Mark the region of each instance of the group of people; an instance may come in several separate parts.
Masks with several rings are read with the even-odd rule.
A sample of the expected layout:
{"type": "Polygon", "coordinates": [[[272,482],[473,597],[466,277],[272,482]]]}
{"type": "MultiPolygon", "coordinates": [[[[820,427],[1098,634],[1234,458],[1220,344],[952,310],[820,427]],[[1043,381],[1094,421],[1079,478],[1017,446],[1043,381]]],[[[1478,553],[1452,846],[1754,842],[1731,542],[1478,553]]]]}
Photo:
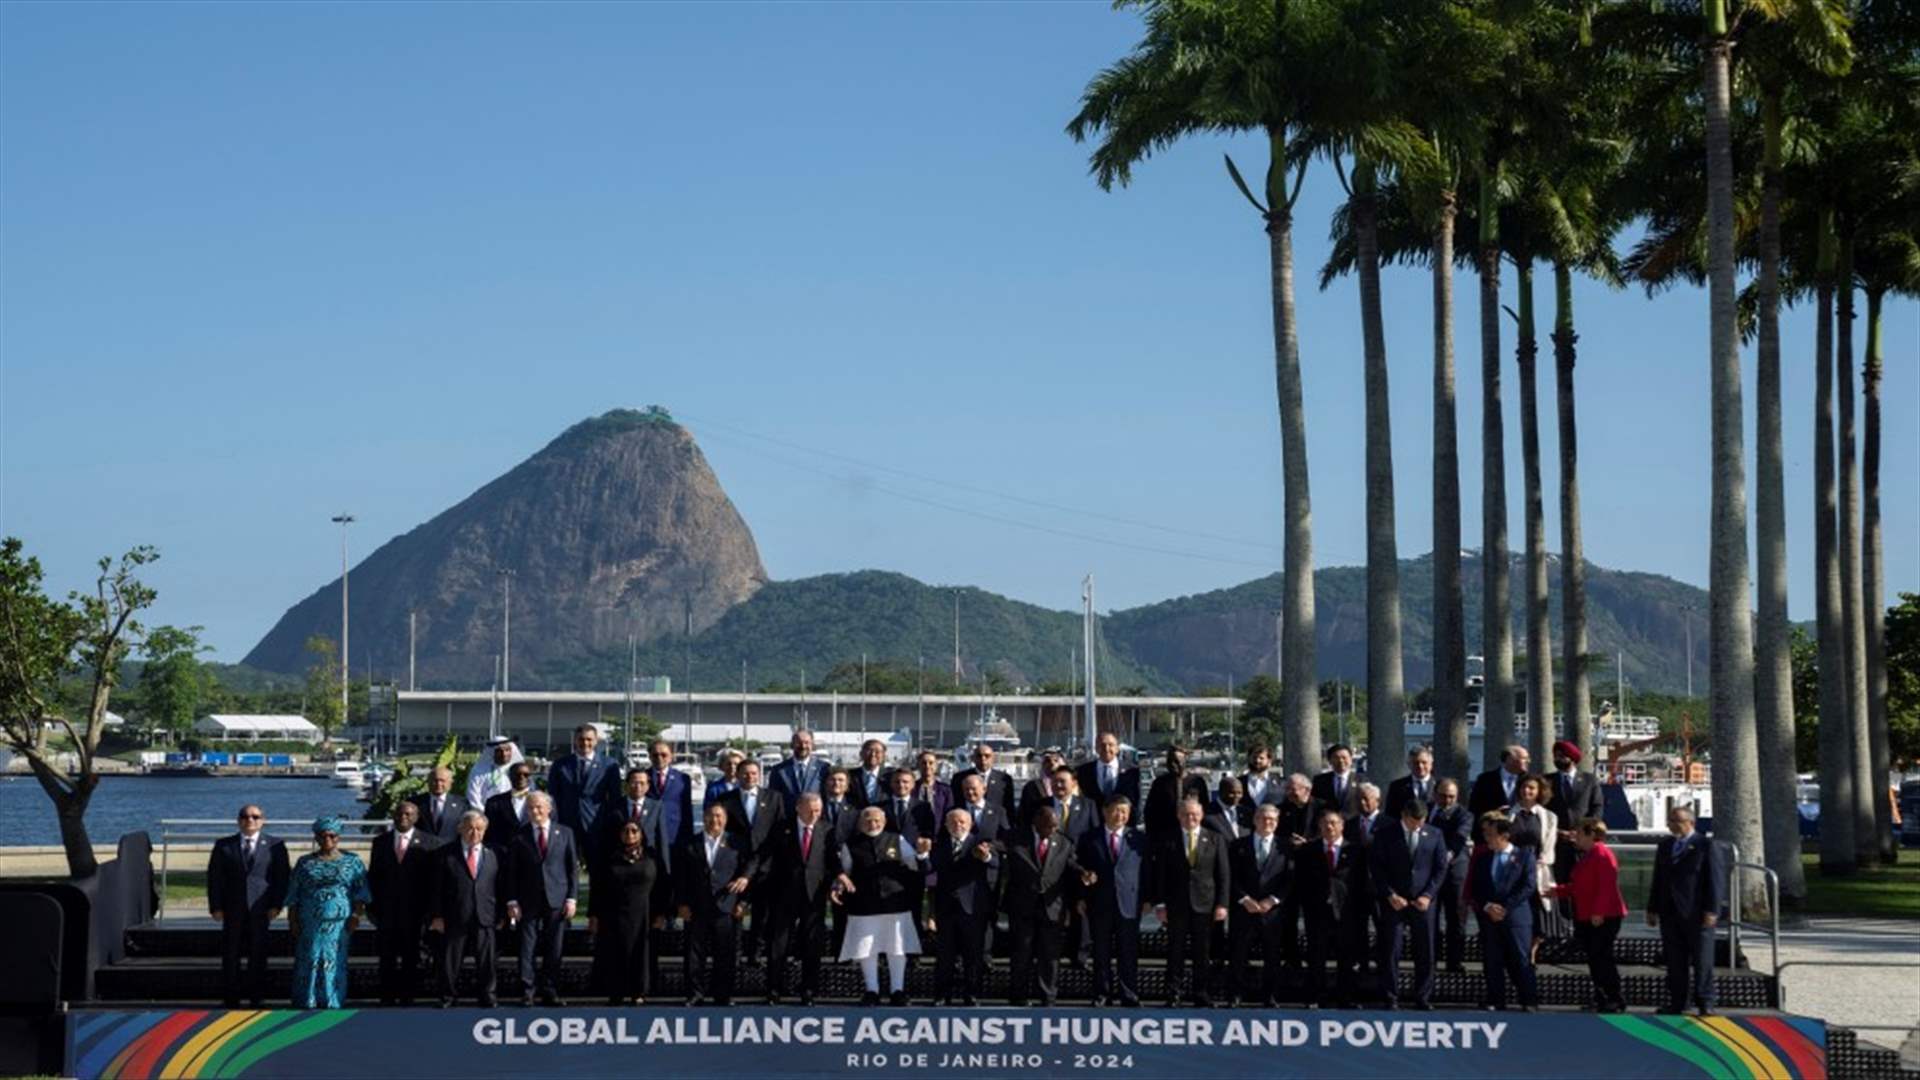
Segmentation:
{"type": "MultiPolygon", "coordinates": [[[[435,956],[438,1003],[452,1005],[469,954],[477,1004],[494,1006],[496,935],[516,933],[522,1003],[558,1004],[563,934],[580,912],[584,874],[596,986],[611,1003],[644,1003],[655,977],[657,934],[675,917],[683,924],[688,1002],[729,1005],[739,963],[766,962],[769,999],[813,1003],[823,954],[859,965],[866,1005],[885,1001],[906,1005],[906,968],[933,938],[935,1002],[978,1004],[995,934],[1006,933],[1012,1005],[1057,1003],[1061,961],[1090,956],[1095,1004],[1138,1006],[1141,921],[1150,911],[1167,931],[1167,1002],[1211,1006],[1216,983],[1244,1003],[1355,1005],[1367,986],[1385,1008],[1399,1007],[1401,951],[1412,951],[1411,1007],[1432,1009],[1436,966],[1462,971],[1466,920],[1478,923],[1490,1008],[1537,1007],[1534,950],[1566,924],[1586,946],[1599,1009],[1625,1009],[1611,947],[1627,912],[1600,813],[1600,789],[1571,743],[1555,744],[1555,774],[1530,774],[1526,749],[1510,746],[1461,803],[1459,783],[1434,775],[1432,753],[1417,749],[1385,792],[1355,773],[1350,749],[1332,746],[1322,773],[1279,775],[1265,746],[1249,751],[1246,770],[1209,786],[1174,745],[1147,791],[1109,733],[1098,737],[1094,758],[1076,766],[1048,753],[1035,776],[1019,783],[979,744],[970,765],[943,782],[932,752],[894,768],[878,740],[862,745],[859,764],[843,769],[814,756],[811,732],[794,732],[790,757],[766,772],[753,758],[728,758],[696,814],[689,776],[673,768],[672,745],[656,740],[648,768],[624,768],[597,751],[597,730],[583,724],[539,791],[511,743],[497,742],[476,802],[453,792],[451,771],[434,770],[426,793],[394,806],[391,826],[373,838],[369,867],[340,847],[338,819],[314,822],[315,850],[289,868],[285,844],[263,833],[259,807],[242,808],[237,834],[216,843],[209,867],[209,906],[223,928],[230,998],[262,999],[267,926],[285,909],[296,938],[295,1006],[338,1007],[347,995],[347,942],[363,917],[377,928],[381,1001],[409,1005],[421,994],[423,945],[435,956]]],[[[1659,852],[1648,911],[1666,939],[1672,1011],[1713,1006],[1712,931],[1725,894],[1724,860],[1680,809],[1659,852]]]]}

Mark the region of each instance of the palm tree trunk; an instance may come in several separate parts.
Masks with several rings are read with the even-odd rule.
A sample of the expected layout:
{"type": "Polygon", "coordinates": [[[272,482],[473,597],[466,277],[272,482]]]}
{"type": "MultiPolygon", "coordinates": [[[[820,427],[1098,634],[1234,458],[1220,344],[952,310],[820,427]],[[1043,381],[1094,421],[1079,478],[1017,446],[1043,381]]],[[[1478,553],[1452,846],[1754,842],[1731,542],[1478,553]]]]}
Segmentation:
{"type": "Polygon", "coordinates": [[[1378,203],[1371,163],[1356,162],[1354,216],[1364,355],[1367,588],[1368,695],[1367,712],[1369,778],[1381,786],[1405,773],[1405,728],[1400,595],[1396,535],[1387,358],[1381,304],[1377,232],[1378,203]]]}
{"type": "Polygon", "coordinates": [[[1497,169],[1490,163],[1481,183],[1479,254],[1482,381],[1483,527],[1482,556],[1482,630],[1484,665],[1482,770],[1496,767],[1503,749],[1514,741],[1514,718],[1511,611],[1504,456],[1504,420],[1502,410],[1500,336],[1498,202],[1494,188],[1497,169]]]}
{"type": "Polygon", "coordinates": [[[1756,524],[1758,613],[1755,690],[1767,864],[1777,874],[1782,902],[1797,907],[1805,898],[1798,805],[1788,597],[1779,321],[1781,113],[1778,93],[1769,91],[1763,97],[1765,137],[1761,215],[1756,402],[1756,524]]]}
{"type": "Polygon", "coordinates": [[[1453,239],[1457,208],[1454,191],[1444,191],[1432,250],[1434,342],[1433,377],[1433,541],[1432,545],[1434,658],[1433,665],[1434,737],[1437,775],[1464,781],[1472,764],[1469,760],[1469,735],[1465,714],[1465,654],[1464,595],[1461,572],[1461,505],[1453,332],[1453,239]]]}
{"type": "Polygon", "coordinates": [[[1847,711],[1837,535],[1838,523],[1834,436],[1833,265],[1830,211],[1822,214],[1816,325],[1816,356],[1814,530],[1819,712],[1820,868],[1823,875],[1851,875],[1857,867],[1851,730],[1845,722],[1847,711]]]}
{"type": "MultiPolygon", "coordinates": [[[[1884,289],[1874,288],[1867,292],[1866,354],[1862,380],[1864,410],[1863,469],[1864,529],[1862,559],[1863,603],[1865,615],[1867,692],[1871,776],[1884,781],[1891,769],[1888,711],[1888,677],[1885,660],[1884,553],[1880,504],[1881,421],[1880,385],[1883,365],[1881,324],[1884,289]]],[[[1896,863],[1898,848],[1893,833],[1890,807],[1886,799],[1874,800],[1875,833],[1881,863],[1896,863]]]]}
{"type": "MultiPolygon", "coordinates": [[[[1753,661],[1747,540],[1742,375],[1737,347],[1732,156],[1730,141],[1730,48],[1722,0],[1708,0],[1709,40],[1704,76],[1708,194],[1708,259],[1710,304],[1711,492],[1709,668],[1712,725],[1714,829],[1717,838],[1735,844],[1742,860],[1758,862],[1766,856],[1760,821],[1759,768],[1754,713],[1753,661]]],[[[1744,903],[1751,911],[1765,908],[1765,884],[1757,875],[1743,876],[1744,903]]]]}
{"type": "Polygon", "coordinates": [[[1555,731],[1548,583],[1545,543],[1544,500],[1539,432],[1533,259],[1530,253],[1515,256],[1518,323],[1516,350],[1519,385],[1522,442],[1527,596],[1525,602],[1528,666],[1525,680],[1529,722],[1528,748],[1533,762],[1550,763],[1555,731]]]}
{"type": "Polygon", "coordinates": [[[1875,805],[1885,800],[1886,778],[1872,775],[1866,687],[1865,624],[1860,557],[1861,548],[1857,438],[1853,384],[1853,235],[1850,221],[1841,230],[1836,282],[1836,392],[1839,410],[1839,560],[1841,576],[1841,639],[1847,694],[1846,725],[1851,733],[1855,796],[1854,802],[1856,862],[1870,865],[1878,860],[1879,845],[1875,832],[1875,805]]]}
{"type": "MultiPolygon", "coordinates": [[[[1304,413],[1293,281],[1290,207],[1276,199],[1265,221],[1269,238],[1276,363],[1276,384],[1283,456],[1284,516],[1284,573],[1282,622],[1283,740],[1289,770],[1313,770],[1321,760],[1316,652],[1311,514],[1304,413]]],[[[1284,135],[1270,134],[1274,163],[1284,162],[1284,135]]]]}
{"type": "Polygon", "coordinates": [[[1560,261],[1555,266],[1556,317],[1553,334],[1559,435],[1562,623],[1562,665],[1566,702],[1567,736],[1587,755],[1594,769],[1600,765],[1591,719],[1589,677],[1586,662],[1588,643],[1578,475],[1578,443],[1574,373],[1578,335],[1574,328],[1571,267],[1560,261]]]}

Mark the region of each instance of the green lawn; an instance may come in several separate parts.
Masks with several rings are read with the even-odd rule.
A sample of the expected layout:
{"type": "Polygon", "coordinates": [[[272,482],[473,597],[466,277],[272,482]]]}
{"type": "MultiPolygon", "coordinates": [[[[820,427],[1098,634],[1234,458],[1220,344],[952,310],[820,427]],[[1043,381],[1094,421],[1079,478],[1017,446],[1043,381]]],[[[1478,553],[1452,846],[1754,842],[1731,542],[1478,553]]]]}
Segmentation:
{"type": "Polygon", "coordinates": [[[1803,911],[1808,914],[1845,915],[1920,920],[1920,851],[1902,850],[1902,861],[1895,865],[1864,868],[1847,877],[1833,877],[1820,874],[1818,855],[1803,855],[1808,895],[1803,911]]]}

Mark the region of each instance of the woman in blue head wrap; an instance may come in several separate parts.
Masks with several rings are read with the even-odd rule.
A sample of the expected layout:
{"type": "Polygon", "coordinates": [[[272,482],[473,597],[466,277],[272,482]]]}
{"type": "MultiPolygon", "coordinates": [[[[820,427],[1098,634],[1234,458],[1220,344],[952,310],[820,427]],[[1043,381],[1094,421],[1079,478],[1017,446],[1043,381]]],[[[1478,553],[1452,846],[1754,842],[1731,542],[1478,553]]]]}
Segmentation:
{"type": "Polygon", "coordinates": [[[348,960],[350,941],[370,899],[365,866],[358,856],[340,849],[341,818],[329,814],[313,822],[316,851],[302,856],[293,869],[287,900],[289,927],[295,939],[292,1002],[296,1008],[340,1008],[348,993],[348,960]]]}

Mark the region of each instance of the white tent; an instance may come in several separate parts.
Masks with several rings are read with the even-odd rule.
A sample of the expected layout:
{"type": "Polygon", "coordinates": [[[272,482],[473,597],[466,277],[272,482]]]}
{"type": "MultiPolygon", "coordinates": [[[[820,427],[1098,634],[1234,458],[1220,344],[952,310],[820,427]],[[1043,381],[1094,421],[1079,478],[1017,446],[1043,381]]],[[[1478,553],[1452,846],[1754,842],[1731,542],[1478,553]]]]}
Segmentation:
{"type": "Polygon", "coordinates": [[[209,714],[194,723],[193,730],[196,734],[215,739],[257,741],[262,740],[319,742],[322,733],[319,728],[300,715],[285,715],[209,714]]]}

